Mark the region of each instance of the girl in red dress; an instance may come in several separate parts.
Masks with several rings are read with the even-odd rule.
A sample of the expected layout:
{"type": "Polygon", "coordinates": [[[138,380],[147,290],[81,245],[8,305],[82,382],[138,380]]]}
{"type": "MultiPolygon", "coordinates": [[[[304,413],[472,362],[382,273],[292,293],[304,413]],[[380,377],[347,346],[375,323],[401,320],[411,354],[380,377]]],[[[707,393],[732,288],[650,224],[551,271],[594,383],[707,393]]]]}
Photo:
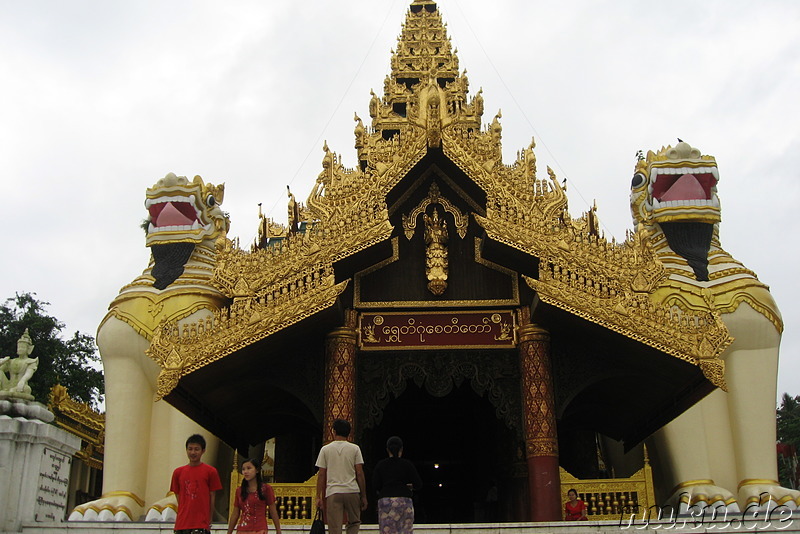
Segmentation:
{"type": "Polygon", "coordinates": [[[237,533],[267,534],[268,530],[266,516],[267,506],[275,527],[276,534],[281,534],[281,529],[274,492],[270,485],[263,482],[260,465],[256,460],[248,459],[243,462],[241,467],[243,478],[241,487],[237,488],[233,509],[230,516],[227,534],[232,534],[234,527],[237,527],[237,533]]]}
{"type": "Polygon", "coordinates": [[[587,513],[587,506],[582,500],[578,499],[578,495],[576,489],[570,489],[568,492],[568,496],[569,500],[565,503],[565,520],[570,521],[583,521],[588,520],[587,513]]]}

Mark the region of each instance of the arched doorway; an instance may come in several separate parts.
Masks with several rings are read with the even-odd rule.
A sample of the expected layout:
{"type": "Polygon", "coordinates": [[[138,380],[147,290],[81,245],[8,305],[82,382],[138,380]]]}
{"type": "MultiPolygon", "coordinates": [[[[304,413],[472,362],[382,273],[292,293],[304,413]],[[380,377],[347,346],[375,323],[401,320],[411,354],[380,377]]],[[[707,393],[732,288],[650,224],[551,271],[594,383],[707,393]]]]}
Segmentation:
{"type": "MultiPolygon", "coordinates": [[[[497,410],[485,395],[479,395],[466,379],[457,384],[444,396],[437,396],[409,380],[404,391],[385,406],[381,420],[374,427],[364,429],[361,442],[364,453],[369,495],[375,500],[375,491],[369,478],[375,463],[386,456],[385,443],[389,436],[398,435],[404,439],[406,457],[415,464],[423,480],[424,488],[414,496],[416,523],[461,523],[517,520],[515,512],[515,460],[520,451],[516,432],[496,416],[497,410]]],[[[371,502],[369,518],[375,520],[375,501],[371,502]]]]}

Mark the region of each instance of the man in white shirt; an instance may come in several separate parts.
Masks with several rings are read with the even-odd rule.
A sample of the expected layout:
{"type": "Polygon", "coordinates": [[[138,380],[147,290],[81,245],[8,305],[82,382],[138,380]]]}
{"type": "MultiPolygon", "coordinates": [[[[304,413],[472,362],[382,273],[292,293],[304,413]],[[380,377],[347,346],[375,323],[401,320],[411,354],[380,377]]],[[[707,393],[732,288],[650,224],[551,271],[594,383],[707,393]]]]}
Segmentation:
{"type": "Polygon", "coordinates": [[[319,469],[316,488],[317,498],[317,507],[322,507],[324,498],[327,522],[329,527],[329,534],[341,534],[344,516],[346,512],[348,520],[346,530],[347,534],[357,534],[360,526],[360,514],[367,506],[365,479],[363,469],[364,460],[360,448],[347,440],[351,430],[350,422],[337,418],[333,423],[334,440],[321,448],[316,464],[319,469]]]}

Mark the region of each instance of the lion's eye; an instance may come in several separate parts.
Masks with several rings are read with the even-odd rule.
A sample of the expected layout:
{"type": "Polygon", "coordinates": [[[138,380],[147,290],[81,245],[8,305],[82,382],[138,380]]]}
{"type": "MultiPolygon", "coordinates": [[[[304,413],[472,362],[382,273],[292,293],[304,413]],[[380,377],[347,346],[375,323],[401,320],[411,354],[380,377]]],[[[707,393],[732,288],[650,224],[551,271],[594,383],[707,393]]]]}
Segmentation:
{"type": "Polygon", "coordinates": [[[645,182],[645,178],[644,174],[640,173],[636,173],[632,178],[631,187],[633,189],[641,187],[645,182]]]}
{"type": "Polygon", "coordinates": [[[216,205],[216,200],[214,196],[209,194],[206,200],[208,206],[211,207],[212,207],[216,205]]]}

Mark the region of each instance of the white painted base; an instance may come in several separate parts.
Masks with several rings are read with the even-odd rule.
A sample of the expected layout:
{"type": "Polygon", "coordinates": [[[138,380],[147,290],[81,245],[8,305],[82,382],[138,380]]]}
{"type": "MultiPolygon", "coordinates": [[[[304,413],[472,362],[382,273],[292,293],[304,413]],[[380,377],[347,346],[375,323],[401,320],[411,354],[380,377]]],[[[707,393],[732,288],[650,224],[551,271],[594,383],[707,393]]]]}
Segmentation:
{"type": "Polygon", "coordinates": [[[0,532],[19,532],[23,523],[60,524],[66,511],[68,484],[71,464],[74,454],[80,447],[80,438],[40,420],[0,415],[0,532]]]}

